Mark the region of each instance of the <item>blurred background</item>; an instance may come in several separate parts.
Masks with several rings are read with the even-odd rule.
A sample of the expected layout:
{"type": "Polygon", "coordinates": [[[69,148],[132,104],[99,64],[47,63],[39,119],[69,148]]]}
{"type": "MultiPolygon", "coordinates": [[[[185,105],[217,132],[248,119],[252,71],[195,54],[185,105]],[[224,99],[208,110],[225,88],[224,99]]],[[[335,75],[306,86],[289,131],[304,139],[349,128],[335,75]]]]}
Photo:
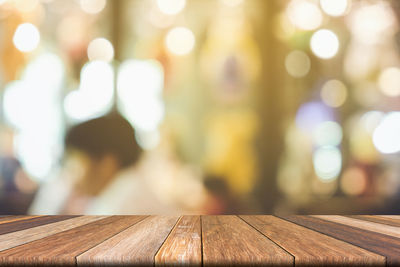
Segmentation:
{"type": "Polygon", "coordinates": [[[200,213],[204,214],[255,213],[383,213],[400,214],[400,5],[398,1],[357,0],[82,0],[0,0],[0,214],[81,214],[200,213]],[[122,151],[130,157],[127,164],[122,164],[122,151]]]}

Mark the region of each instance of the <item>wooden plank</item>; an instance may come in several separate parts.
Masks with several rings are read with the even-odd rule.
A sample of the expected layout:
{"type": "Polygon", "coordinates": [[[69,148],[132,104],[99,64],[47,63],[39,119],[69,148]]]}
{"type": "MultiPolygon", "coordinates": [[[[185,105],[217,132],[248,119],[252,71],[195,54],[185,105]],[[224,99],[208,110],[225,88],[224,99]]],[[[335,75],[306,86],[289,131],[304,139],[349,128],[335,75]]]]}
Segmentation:
{"type": "Polygon", "coordinates": [[[25,264],[28,265],[42,265],[47,264],[69,266],[76,266],[76,257],[82,253],[131,226],[145,218],[145,216],[112,216],[65,231],[16,247],[0,252],[0,265],[12,266],[25,264]]]}
{"type": "Polygon", "coordinates": [[[0,218],[0,224],[11,222],[22,220],[25,220],[37,217],[41,217],[39,216],[33,216],[17,215],[7,215],[0,218]]]}
{"type": "Polygon", "coordinates": [[[389,218],[397,220],[400,220],[400,215],[379,215],[380,217],[389,218]]]}
{"type": "Polygon", "coordinates": [[[377,223],[389,225],[397,227],[400,227],[400,220],[398,219],[389,218],[380,216],[366,215],[351,215],[346,217],[349,217],[357,219],[369,221],[377,223]]]}
{"type": "Polygon", "coordinates": [[[342,240],[370,251],[387,257],[387,265],[392,266],[400,265],[400,239],[390,236],[346,225],[324,220],[309,216],[278,216],[287,220],[333,237],[342,240]]]}
{"type": "Polygon", "coordinates": [[[61,221],[32,228],[10,233],[2,235],[0,235],[0,251],[21,245],[30,242],[64,231],[86,224],[105,218],[105,216],[82,216],[73,218],[61,221]]]}
{"type": "Polygon", "coordinates": [[[0,235],[8,233],[22,230],[39,226],[64,220],[76,217],[78,216],[37,216],[39,217],[30,218],[25,220],[21,220],[13,221],[1,224],[0,225],[0,235]]]}
{"type": "Polygon", "coordinates": [[[373,253],[358,247],[306,228],[273,216],[239,216],[243,219],[291,254],[295,256],[295,265],[308,265],[319,266],[323,265],[334,266],[338,265],[343,266],[347,265],[350,266],[385,266],[386,262],[385,257],[373,253]]]}
{"type": "Polygon", "coordinates": [[[109,239],[79,256],[77,258],[78,265],[101,265],[105,266],[122,264],[123,265],[153,266],[155,255],[179,218],[178,216],[151,216],[109,239]]]}
{"type": "Polygon", "coordinates": [[[169,235],[155,257],[155,265],[180,265],[201,266],[202,262],[201,247],[201,225],[200,216],[182,216],[169,235]]]}
{"type": "Polygon", "coordinates": [[[398,227],[391,226],[372,222],[360,220],[358,219],[341,216],[331,215],[327,216],[321,215],[322,216],[316,215],[312,217],[314,217],[346,225],[355,227],[366,230],[383,234],[388,235],[395,237],[400,238],[400,228],[398,227]]]}
{"type": "Polygon", "coordinates": [[[203,265],[207,266],[224,265],[260,265],[293,266],[294,262],[294,257],[285,251],[245,222],[236,216],[227,215],[225,216],[202,216],[202,231],[203,253],[203,265]]]}

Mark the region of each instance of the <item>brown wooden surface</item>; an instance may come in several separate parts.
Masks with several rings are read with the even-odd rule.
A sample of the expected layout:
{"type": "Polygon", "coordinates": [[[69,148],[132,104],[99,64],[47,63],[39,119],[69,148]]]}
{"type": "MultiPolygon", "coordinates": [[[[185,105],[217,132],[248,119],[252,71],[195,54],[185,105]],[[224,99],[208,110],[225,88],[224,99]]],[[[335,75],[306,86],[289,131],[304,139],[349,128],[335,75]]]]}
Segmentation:
{"type": "Polygon", "coordinates": [[[0,216],[0,258],[0,266],[40,266],[44,264],[52,266],[147,266],[162,265],[175,266],[182,265],[199,266],[203,265],[236,266],[250,265],[265,266],[356,266],[385,266],[400,265],[400,238],[398,234],[400,217],[388,215],[384,216],[275,216],[235,216],[230,216],[43,216],[0,216]]]}
{"type": "Polygon", "coordinates": [[[201,221],[200,216],[182,216],[169,235],[155,257],[155,265],[170,265],[175,263],[180,264],[189,264],[192,266],[201,266],[202,262],[201,247],[201,221]]]}
{"type": "Polygon", "coordinates": [[[381,224],[373,222],[365,221],[359,219],[342,216],[335,216],[321,215],[319,216],[317,215],[313,217],[315,217],[334,222],[351,226],[366,230],[383,234],[388,235],[395,237],[400,238],[400,228],[392,226],[386,225],[381,224]]]}
{"type": "Polygon", "coordinates": [[[380,255],[386,256],[387,266],[395,266],[400,265],[400,239],[390,236],[370,231],[365,230],[350,226],[329,221],[309,216],[280,216],[287,220],[333,237],[337,239],[342,240],[380,255]]]}
{"type": "Polygon", "coordinates": [[[385,266],[385,257],[373,253],[358,247],[317,232],[273,216],[240,216],[247,222],[253,226],[270,239],[272,240],[291,254],[295,256],[295,265],[308,265],[312,264],[319,265],[334,265],[365,266],[369,265],[380,266],[385,266]]]}
{"type": "Polygon", "coordinates": [[[366,215],[353,215],[349,216],[346,217],[348,217],[369,221],[382,224],[398,227],[400,227],[400,218],[398,219],[388,218],[380,216],[366,215]]]}
{"type": "Polygon", "coordinates": [[[22,216],[17,215],[19,216],[2,216],[0,219],[0,224],[6,223],[13,222],[21,220],[25,220],[37,217],[40,217],[38,216],[26,216],[20,215],[22,216]]]}
{"type": "Polygon", "coordinates": [[[151,216],[131,227],[107,240],[99,245],[78,256],[77,261],[78,265],[93,264],[109,265],[116,264],[126,264],[145,265],[147,266],[154,265],[154,257],[168,235],[180,217],[174,216],[151,216]]]}
{"type": "Polygon", "coordinates": [[[278,246],[273,242],[265,237],[252,227],[236,216],[227,215],[223,216],[203,216],[202,221],[203,258],[204,266],[215,265],[222,263],[229,264],[243,264],[247,265],[254,264],[260,264],[286,266],[293,266],[294,257],[278,246]]]}
{"type": "Polygon", "coordinates": [[[0,252],[0,264],[13,266],[15,264],[46,264],[69,265],[75,265],[77,256],[104,241],[133,225],[144,218],[143,216],[112,216],[107,218],[55,234],[51,236],[0,252]]]}
{"type": "Polygon", "coordinates": [[[53,235],[57,233],[71,229],[106,217],[102,216],[81,216],[53,223],[39,226],[28,229],[23,230],[2,235],[0,235],[0,251],[14,247],[53,235]]]}
{"type": "Polygon", "coordinates": [[[37,217],[29,218],[25,220],[22,220],[18,219],[18,220],[0,224],[0,235],[8,233],[22,230],[50,223],[72,218],[77,216],[39,216],[37,217]]]}
{"type": "Polygon", "coordinates": [[[379,217],[389,218],[397,220],[400,220],[400,215],[376,215],[379,217]]]}

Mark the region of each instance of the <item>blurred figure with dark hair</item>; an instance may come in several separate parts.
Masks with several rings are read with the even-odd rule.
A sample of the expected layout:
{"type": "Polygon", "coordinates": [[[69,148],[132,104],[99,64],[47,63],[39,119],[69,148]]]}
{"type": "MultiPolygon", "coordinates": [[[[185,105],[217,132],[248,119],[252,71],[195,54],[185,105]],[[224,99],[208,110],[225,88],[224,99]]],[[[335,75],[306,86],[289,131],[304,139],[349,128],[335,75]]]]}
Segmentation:
{"type": "Polygon", "coordinates": [[[239,214],[243,211],[241,207],[240,202],[231,190],[223,177],[216,176],[212,175],[207,175],[204,181],[204,185],[208,193],[208,199],[204,207],[204,213],[213,215],[224,214],[239,214]]]}
{"type": "Polygon", "coordinates": [[[67,132],[65,140],[65,155],[61,172],[56,178],[43,185],[30,209],[30,213],[37,214],[127,214],[174,213],[174,210],[161,201],[153,191],[145,172],[141,166],[141,149],[135,141],[135,132],[129,122],[116,112],[111,114],[84,122],[73,127],[67,132]]]}

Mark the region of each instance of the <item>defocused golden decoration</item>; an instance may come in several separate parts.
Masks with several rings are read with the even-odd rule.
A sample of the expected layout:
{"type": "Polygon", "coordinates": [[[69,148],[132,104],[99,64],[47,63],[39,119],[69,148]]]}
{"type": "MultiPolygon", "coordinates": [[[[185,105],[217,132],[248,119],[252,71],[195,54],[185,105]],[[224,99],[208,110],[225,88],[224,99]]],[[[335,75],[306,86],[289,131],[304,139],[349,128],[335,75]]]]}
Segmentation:
{"type": "Polygon", "coordinates": [[[235,192],[242,194],[249,193],[253,186],[256,178],[256,160],[254,148],[252,142],[253,138],[257,134],[258,122],[256,114],[249,110],[237,110],[228,112],[216,112],[208,118],[206,126],[205,168],[208,173],[222,177],[226,179],[231,188],[235,192]]]}

